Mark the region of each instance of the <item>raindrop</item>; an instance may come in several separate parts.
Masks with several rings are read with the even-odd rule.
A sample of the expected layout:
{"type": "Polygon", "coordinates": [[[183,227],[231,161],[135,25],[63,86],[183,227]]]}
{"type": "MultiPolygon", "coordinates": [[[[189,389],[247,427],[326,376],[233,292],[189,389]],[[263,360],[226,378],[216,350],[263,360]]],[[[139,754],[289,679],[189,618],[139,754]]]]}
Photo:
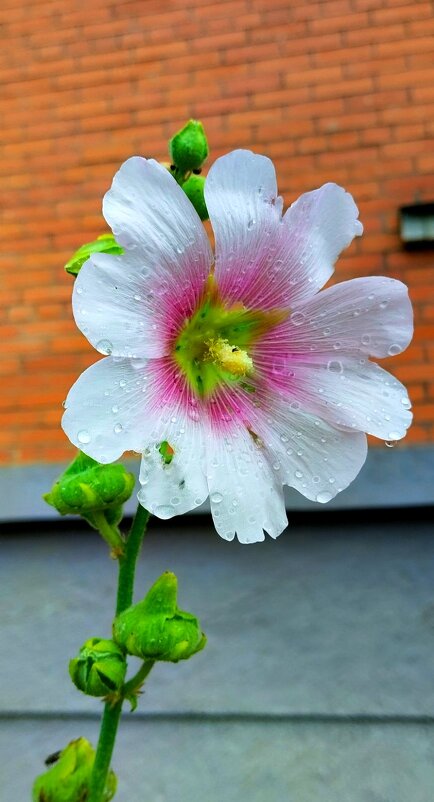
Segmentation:
{"type": "Polygon", "coordinates": [[[342,345],[340,341],[335,341],[333,345],[334,350],[340,350],[340,349],[342,345]]]}
{"type": "Polygon", "coordinates": [[[155,508],[155,512],[156,516],[162,519],[167,519],[173,516],[175,512],[174,508],[170,505],[160,505],[155,508]]]}
{"type": "Polygon", "coordinates": [[[393,448],[396,444],[396,441],[385,441],[385,446],[389,448],[393,448]]]}
{"type": "Polygon", "coordinates": [[[252,217],[251,220],[250,218],[247,225],[247,229],[250,230],[254,227],[255,223],[255,221],[252,217]]]}
{"type": "Polygon", "coordinates": [[[86,430],[80,430],[77,435],[77,438],[80,444],[87,444],[90,442],[91,438],[89,432],[86,430]]]}
{"type": "Polygon", "coordinates": [[[112,411],[115,415],[119,410],[119,407],[115,405],[113,406],[112,407],[112,411]]]}
{"type": "Polygon", "coordinates": [[[401,400],[401,404],[407,408],[409,408],[411,405],[410,399],[407,397],[402,397],[401,400]]]}
{"type": "Polygon", "coordinates": [[[293,410],[298,410],[300,407],[300,402],[299,402],[295,400],[290,403],[290,408],[293,410]]]}
{"type": "Polygon", "coordinates": [[[123,379],[119,381],[119,385],[122,389],[123,388],[125,387],[127,383],[126,380],[123,379]]]}
{"type": "Polygon", "coordinates": [[[320,477],[316,475],[317,476],[313,476],[312,479],[313,483],[317,483],[320,482],[320,477]]]}
{"type": "Polygon", "coordinates": [[[295,477],[299,479],[303,478],[303,473],[301,471],[297,470],[295,472],[295,477]]]}
{"type": "MultiPolygon", "coordinates": [[[[343,372],[343,365],[341,361],[339,360],[330,360],[327,365],[327,367],[330,372],[337,373],[339,374],[343,372]]],[[[321,392],[321,388],[319,391],[321,392]]]]}
{"type": "Polygon", "coordinates": [[[362,334],[361,340],[362,344],[366,346],[370,343],[371,338],[369,334],[364,334],[363,336],[362,334]]]}
{"type": "Polygon", "coordinates": [[[116,423],[114,427],[114,432],[117,434],[121,433],[123,431],[123,427],[121,423],[116,423]]]}
{"type": "Polygon", "coordinates": [[[300,312],[294,312],[290,317],[292,324],[296,326],[300,325],[304,322],[305,318],[305,317],[304,313],[300,312]]]}
{"type": "Polygon", "coordinates": [[[180,502],[180,498],[176,496],[175,496],[170,499],[170,503],[174,506],[178,505],[180,502]]]}
{"type": "Polygon", "coordinates": [[[280,470],[280,463],[276,462],[274,462],[272,468],[276,471],[280,470]]]}
{"type": "Polygon", "coordinates": [[[134,294],[134,300],[139,301],[141,300],[141,296],[138,294],[134,294]]]}
{"type": "Polygon", "coordinates": [[[401,346],[400,345],[395,343],[390,346],[388,350],[388,355],[393,356],[399,354],[402,350],[401,346]]]}
{"type": "Polygon", "coordinates": [[[223,498],[222,494],[218,492],[213,492],[215,493],[211,493],[210,498],[211,502],[212,502],[215,504],[221,503],[223,499],[223,498]]]}
{"type": "Polygon", "coordinates": [[[380,309],[384,310],[387,307],[388,303],[387,301],[384,301],[379,304],[380,309]]]}
{"type": "Polygon", "coordinates": [[[318,493],[316,497],[316,501],[320,503],[325,503],[329,502],[332,498],[333,497],[331,492],[325,491],[321,491],[323,492],[318,493]]]}
{"type": "Polygon", "coordinates": [[[105,355],[111,355],[113,349],[113,345],[110,341],[106,339],[102,339],[97,343],[96,347],[99,352],[105,355]]]}
{"type": "Polygon", "coordinates": [[[388,433],[388,437],[390,441],[391,440],[395,441],[400,439],[401,438],[401,434],[399,432],[395,431],[391,431],[388,433]]]}
{"type": "Polygon", "coordinates": [[[77,294],[81,294],[83,293],[83,289],[80,285],[80,287],[77,287],[77,294]]]}
{"type": "Polygon", "coordinates": [[[282,434],[281,433],[280,438],[283,443],[287,443],[289,439],[286,434],[282,434]]]}

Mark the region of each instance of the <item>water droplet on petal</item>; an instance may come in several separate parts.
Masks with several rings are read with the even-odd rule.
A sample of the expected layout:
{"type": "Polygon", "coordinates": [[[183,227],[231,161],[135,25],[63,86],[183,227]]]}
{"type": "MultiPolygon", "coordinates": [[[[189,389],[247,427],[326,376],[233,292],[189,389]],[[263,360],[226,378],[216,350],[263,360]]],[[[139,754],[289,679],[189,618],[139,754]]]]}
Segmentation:
{"type": "Polygon", "coordinates": [[[410,399],[407,397],[402,397],[401,399],[401,403],[404,407],[409,408],[411,405],[410,399]]]}
{"type": "Polygon", "coordinates": [[[121,423],[116,423],[114,427],[114,432],[117,434],[121,433],[123,431],[123,427],[121,423]]]}
{"type": "Polygon", "coordinates": [[[361,340],[362,344],[366,346],[369,345],[371,338],[369,334],[364,334],[363,336],[362,334],[361,340]]]}
{"type": "Polygon", "coordinates": [[[303,478],[303,473],[301,471],[297,470],[295,472],[295,477],[300,479],[303,478]]]}
{"type": "Polygon", "coordinates": [[[400,439],[401,439],[402,433],[400,433],[396,431],[390,431],[388,434],[388,436],[389,440],[396,441],[400,439]]]}
{"type": "Polygon", "coordinates": [[[247,225],[247,229],[250,230],[254,227],[255,223],[255,221],[252,217],[248,222],[247,225]]]}
{"type": "Polygon", "coordinates": [[[105,355],[111,355],[113,349],[113,345],[110,341],[106,339],[102,339],[97,343],[96,347],[99,352],[105,355]]]}
{"type": "Polygon", "coordinates": [[[297,326],[302,324],[304,322],[305,318],[305,317],[304,313],[295,311],[291,316],[290,319],[293,325],[297,326]]]}
{"type": "Polygon", "coordinates": [[[112,407],[112,411],[115,415],[119,410],[119,407],[115,405],[113,406],[112,407]]]}
{"type": "Polygon", "coordinates": [[[343,372],[343,365],[341,361],[339,360],[330,360],[327,365],[327,367],[330,372],[337,373],[339,374],[343,372]]]}
{"type": "Polygon", "coordinates": [[[222,494],[218,492],[213,492],[215,493],[211,493],[210,498],[211,502],[215,504],[221,503],[223,499],[223,498],[222,494]]]}
{"type": "Polygon", "coordinates": [[[122,389],[123,388],[125,387],[127,383],[126,380],[123,379],[119,381],[119,385],[122,389]]]}
{"type": "Polygon", "coordinates": [[[326,491],[321,491],[323,492],[318,493],[316,497],[316,501],[320,503],[326,503],[330,501],[333,497],[333,496],[330,492],[326,491]]]}
{"type": "Polygon", "coordinates": [[[401,346],[395,343],[389,346],[388,353],[391,357],[392,356],[399,354],[402,350],[401,346]]]}
{"type": "Polygon", "coordinates": [[[156,516],[162,519],[167,519],[172,517],[175,513],[175,509],[170,505],[159,505],[155,508],[154,512],[156,516]]]}
{"type": "Polygon", "coordinates": [[[80,444],[87,444],[90,442],[91,438],[89,432],[86,430],[80,430],[77,435],[77,438],[80,444]]]}
{"type": "Polygon", "coordinates": [[[385,441],[385,446],[389,448],[393,448],[396,444],[396,441],[391,440],[389,441],[385,441]]]}

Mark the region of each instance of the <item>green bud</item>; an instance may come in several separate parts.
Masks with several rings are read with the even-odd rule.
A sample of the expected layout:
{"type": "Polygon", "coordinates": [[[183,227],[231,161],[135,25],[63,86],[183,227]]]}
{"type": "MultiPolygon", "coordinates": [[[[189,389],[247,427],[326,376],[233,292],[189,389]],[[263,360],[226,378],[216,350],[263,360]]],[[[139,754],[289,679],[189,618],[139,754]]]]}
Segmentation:
{"type": "Polygon", "coordinates": [[[205,181],[206,180],[203,176],[191,174],[189,178],[182,184],[182,188],[193,205],[202,221],[207,220],[209,217],[204,195],[205,181]]]}
{"type": "Polygon", "coordinates": [[[81,648],[77,657],[72,659],[69,664],[69,672],[72,680],[78,689],[91,696],[104,697],[119,690],[122,686],[125,678],[126,664],[124,654],[112,640],[93,638],[85,642],[81,648]]]}
{"type": "Polygon", "coordinates": [[[191,119],[182,129],[173,136],[169,143],[169,151],[172,161],[180,172],[184,174],[191,171],[200,169],[208,154],[208,143],[202,123],[191,119]]]}
{"type": "Polygon", "coordinates": [[[128,653],[146,660],[177,662],[182,659],[187,659],[205,647],[206,639],[200,628],[199,620],[190,613],[177,609],[177,577],[172,573],[166,572],[156,582],[142,601],[124,611],[113,622],[113,636],[118,645],[128,653]]]}
{"type": "Polygon", "coordinates": [[[61,515],[76,514],[86,517],[92,524],[92,512],[107,511],[106,519],[112,526],[119,521],[122,511],[122,505],[132,494],[135,483],[135,476],[127,471],[122,464],[112,464],[102,465],[79,451],[77,456],[60,477],[55,482],[50,492],[43,496],[46,502],[57,509],[61,515]]]}
{"type": "Polygon", "coordinates": [[[110,254],[121,254],[124,252],[122,247],[116,241],[112,233],[107,233],[100,236],[95,240],[89,243],[82,245],[65,265],[65,270],[73,276],[77,275],[85,261],[94,253],[100,252],[110,254]]]}
{"type": "MultiPolygon", "coordinates": [[[[84,802],[88,798],[90,778],[95,758],[95,751],[90,743],[84,738],[79,738],[69,743],[61,752],[57,761],[44,773],[37,777],[34,783],[32,797],[33,802],[84,802]]],[[[115,796],[117,781],[114,772],[110,770],[102,798],[102,802],[108,802],[115,796]]]]}

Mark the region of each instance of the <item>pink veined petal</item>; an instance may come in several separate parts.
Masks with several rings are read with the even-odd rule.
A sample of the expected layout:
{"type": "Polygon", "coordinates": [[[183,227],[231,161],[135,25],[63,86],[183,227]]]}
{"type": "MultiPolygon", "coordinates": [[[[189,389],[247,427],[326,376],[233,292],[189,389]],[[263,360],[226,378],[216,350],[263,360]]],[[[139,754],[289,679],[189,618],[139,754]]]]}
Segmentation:
{"type": "Polygon", "coordinates": [[[364,277],[346,281],[323,290],[294,312],[290,318],[264,335],[259,346],[264,359],[279,352],[296,355],[325,353],[333,351],[356,354],[360,353],[382,358],[400,353],[409,345],[413,332],[413,315],[407,287],[399,281],[385,277],[364,277]]]}
{"type": "Polygon", "coordinates": [[[320,418],[289,407],[276,401],[273,405],[273,421],[257,425],[263,436],[265,447],[272,457],[274,469],[282,482],[294,488],[307,498],[320,503],[326,503],[350,484],[357,475],[365,462],[367,454],[367,445],[366,436],[360,432],[350,432],[338,430],[320,418]]]}
{"type": "Polygon", "coordinates": [[[159,518],[166,519],[190,511],[204,502],[208,495],[208,489],[205,473],[205,452],[203,428],[199,422],[188,417],[184,409],[176,407],[170,411],[176,413],[168,420],[164,410],[152,433],[152,437],[143,453],[140,471],[140,480],[141,488],[138,494],[138,499],[142,505],[159,518]],[[162,441],[167,441],[174,452],[170,463],[166,464],[160,451],[162,441]]]}
{"type": "Polygon", "coordinates": [[[264,540],[264,530],[274,539],[287,527],[287,521],[282,486],[275,476],[266,456],[257,446],[243,425],[231,425],[223,436],[211,429],[207,434],[206,440],[207,460],[207,477],[212,515],[216,530],[224,539],[231,540],[236,536],[241,543],[251,543],[264,540]]]}
{"type": "Polygon", "coordinates": [[[331,276],[334,264],[341,251],[350,244],[354,236],[362,234],[362,224],[357,220],[358,210],[351,196],[335,184],[327,184],[319,189],[301,196],[281,219],[282,201],[278,199],[274,168],[271,160],[247,151],[238,150],[218,159],[209,172],[206,187],[206,200],[216,239],[216,275],[222,295],[230,303],[241,302],[249,308],[295,307],[317,292],[331,276]]]}
{"type": "MultiPolygon", "coordinates": [[[[288,405],[302,409],[322,417],[335,426],[362,431],[384,440],[398,440],[404,437],[412,419],[411,404],[405,387],[389,373],[376,364],[363,358],[359,360],[342,354],[329,353],[318,356],[301,356],[289,360],[280,377],[280,394],[287,399],[288,405]]],[[[278,385],[278,376],[274,383],[278,385]]]]}
{"type": "Polygon", "coordinates": [[[65,404],[66,409],[62,419],[62,426],[70,441],[88,455],[102,463],[106,463],[116,460],[126,451],[141,451],[149,440],[154,423],[152,399],[152,384],[149,380],[148,370],[152,362],[138,360],[116,359],[109,357],[97,362],[82,373],[69,392],[65,404]]]}
{"type": "Polygon", "coordinates": [[[74,315],[78,326],[94,346],[102,353],[118,356],[157,357],[167,354],[170,340],[185,318],[193,314],[202,292],[212,261],[212,255],[203,225],[193,206],[169,172],[155,161],[133,156],[123,164],[113,179],[112,188],[106,193],[103,204],[104,215],[118,241],[126,250],[122,256],[95,254],[84,264],[75,282],[73,301],[74,315]]]}
{"type": "Polygon", "coordinates": [[[238,388],[232,388],[228,391],[226,404],[240,410],[239,417],[259,459],[271,470],[274,482],[291,486],[311,500],[325,503],[348,486],[358,473],[365,462],[367,451],[366,437],[364,433],[338,429],[319,416],[306,411],[298,402],[289,403],[263,384],[257,383],[256,392],[248,396],[238,388]]]}

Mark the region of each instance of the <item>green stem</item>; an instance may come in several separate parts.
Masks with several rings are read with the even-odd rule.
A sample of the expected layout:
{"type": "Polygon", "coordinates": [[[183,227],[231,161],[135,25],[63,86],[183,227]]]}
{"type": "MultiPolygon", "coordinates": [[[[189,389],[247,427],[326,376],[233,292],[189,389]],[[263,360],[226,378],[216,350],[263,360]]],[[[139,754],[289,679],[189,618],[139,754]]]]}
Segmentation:
{"type": "MultiPolygon", "coordinates": [[[[144,672],[144,666],[123,690],[121,699],[113,703],[107,702],[104,709],[97,749],[90,784],[88,802],[102,802],[108,774],[123,703],[125,696],[124,690],[143,673],[143,681],[154,664],[150,661],[151,665],[145,664],[148,670],[144,672]]],[[[119,558],[119,568],[116,614],[117,615],[132,604],[136,563],[149,518],[149,512],[139,505],[123,552],[119,558]]]]}
{"type": "Polygon", "coordinates": [[[136,512],[125,548],[124,553],[120,558],[118,586],[116,609],[116,615],[118,615],[124,610],[132,604],[136,564],[137,559],[142,543],[150,515],[150,513],[139,504],[136,512]]]}
{"type": "Polygon", "coordinates": [[[111,526],[107,521],[103,511],[96,511],[92,513],[92,519],[101,535],[111,548],[116,555],[122,554],[124,547],[124,543],[117,527],[111,526]]]}
{"type": "Polygon", "coordinates": [[[154,665],[155,661],[151,660],[147,660],[143,662],[141,667],[133,677],[123,686],[122,693],[125,699],[131,694],[138,691],[150,672],[154,665]]]}

